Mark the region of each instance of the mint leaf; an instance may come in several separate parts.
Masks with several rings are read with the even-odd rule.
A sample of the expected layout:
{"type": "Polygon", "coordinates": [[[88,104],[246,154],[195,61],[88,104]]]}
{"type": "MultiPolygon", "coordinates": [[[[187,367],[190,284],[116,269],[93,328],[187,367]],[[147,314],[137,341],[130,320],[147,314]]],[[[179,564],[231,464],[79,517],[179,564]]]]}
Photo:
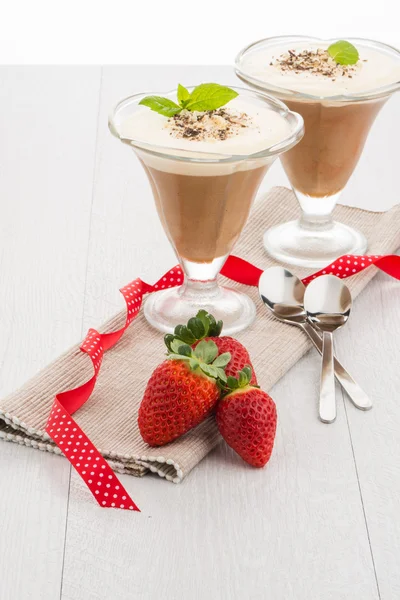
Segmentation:
{"type": "Polygon", "coordinates": [[[180,84],[178,84],[177,94],[177,98],[179,103],[182,108],[186,108],[185,107],[187,103],[190,98],[190,94],[188,90],[183,86],[180,84]]]}
{"type": "Polygon", "coordinates": [[[233,99],[238,96],[238,93],[227,87],[214,83],[204,83],[206,84],[201,84],[195,88],[190,95],[190,99],[186,105],[186,109],[193,111],[204,111],[217,109],[223,106],[233,99]]]}
{"type": "Polygon", "coordinates": [[[338,64],[345,65],[352,65],[357,63],[359,59],[359,54],[357,49],[351,43],[344,40],[339,40],[329,46],[327,50],[330,55],[338,64]]]}
{"type": "Polygon", "coordinates": [[[183,109],[171,100],[167,98],[159,96],[147,96],[140,101],[139,104],[149,107],[152,110],[162,115],[167,117],[171,117],[178,113],[183,109]]]}

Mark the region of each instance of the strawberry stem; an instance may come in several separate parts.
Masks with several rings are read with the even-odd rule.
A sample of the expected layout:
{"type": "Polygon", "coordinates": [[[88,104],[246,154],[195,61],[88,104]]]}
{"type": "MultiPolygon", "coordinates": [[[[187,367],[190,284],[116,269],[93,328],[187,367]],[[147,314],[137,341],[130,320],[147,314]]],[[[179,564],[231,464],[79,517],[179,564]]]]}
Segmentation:
{"type": "Polygon", "coordinates": [[[210,340],[203,340],[198,343],[195,349],[181,340],[172,336],[173,339],[168,339],[168,358],[172,360],[182,360],[187,362],[192,371],[199,368],[204,374],[223,384],[227,383],[227,377],[224,369],[231,359],[231,354],[228,352],[218,356],[218,348],[214,341],[210,340]]]}
{"type": "Polygon", "coordinates": [[[173,340],[178,339],[182,342],[191,346],[196,342],[202,340],[207,337],[218,337],[222,330],[223,324],[222,320],[217,322],[213,316],[204,310],[200,310],[195,317],[190,318],[185,326],[181,324],[176,326],[173,334],[165,334],[164,341],[170,353],[173,340]]]}
{"type": "MultiPolygon", "coordinates": [[[[238,377],[228,376],[225,385],[220,385],[223,395],[229,394],[231,392],[238,389],[242,389],[250,385],[250,383],[252,376],[252,368],[247,364],[242,370],[237,373],[238,377]]],[[[260,387],[258,386],[252,386],[250,387],[260,387]]]]}

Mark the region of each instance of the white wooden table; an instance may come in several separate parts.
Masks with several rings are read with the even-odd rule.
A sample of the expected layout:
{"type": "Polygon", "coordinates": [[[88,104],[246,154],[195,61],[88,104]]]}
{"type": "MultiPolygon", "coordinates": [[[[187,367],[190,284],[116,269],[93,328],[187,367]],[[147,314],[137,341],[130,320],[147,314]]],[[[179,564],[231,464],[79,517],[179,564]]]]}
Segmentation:
{"type": "MultiPolygon", "coordinates": [[[[46,599],[50,600],[139,599],[397,600],[400,596],[400,283],[379,274],[356,302],[349,325],[338,334],[338,351],[373,399],[376,407],[364,415],[346,402],[340,404],[336,424],[324,426],[315,417],[320,363],[315,353],[308,354],[272,391],[280,416],[274,458],[265,470],[251,470],[223,444],[208,456],[181,485],[173,485],[152,476],[139,479],[123,476],[123,482],[144,512],[140,514],[100,509],[65,459],[9,443],[0,443],[0,600],[46,599]]],[[[107,113],[117,100],[131,93],[211,80],[237,84],[231,67],[175,67],[0,68],[0,396],[7,394],[83,336],[89,326],[97,326],[123,305],[117,288],[139,275],[152,282],[175,261],[158,220],[147,181],[134,155],[108,134],[107,113]]],[[[397,146],[400,116],[400,98],[393,98],[378,118],[357,171],[342,201],[374,210],[386,209],[399,202],[397,146]]],[[[264,189],[287,181],[278,163],[267,176],[264,189]]]]}

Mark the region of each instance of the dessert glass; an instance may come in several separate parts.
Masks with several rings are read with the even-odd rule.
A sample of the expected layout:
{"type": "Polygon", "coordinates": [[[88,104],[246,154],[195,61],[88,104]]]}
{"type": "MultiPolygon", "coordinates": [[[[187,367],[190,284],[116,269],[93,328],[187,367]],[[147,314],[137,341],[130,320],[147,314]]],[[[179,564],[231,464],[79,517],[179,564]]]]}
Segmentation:
{"type": "MultiPolygon", "coordinates": [[[[154,145],[140,139],[130,139],[124,130],[124,122],[138,110],[147,110],[138,104],[147,94],[138,94],[122,100],[115,108],[109,118],[109,126],[112,133],[125,144],[131,146],[145,170],[149,180],[161,222],[185,274],[184,285],[154,293],[145,302],[144,312],[149,324],[164,332],[172,332],[177,324],[184,323],[202,308],[224,322],[224,333],[238,332],[251,324],[255,316],[255,306],[251,299],[241,292],[217,285],[217,276],[239,236],[247,220],[250,209],[259,186],[266,172],[277,156],[294,146],[303,136],[303,121],[300,116],[292,112],[282,103],[274,98],[245,89],[233,88],[247,101],[256,104],[260,111],[268,108],[278,113],[289,125],[286,137],[254,154],[240,155],[229,155],[195,151],[196,142],[192,142],[194,151],[154,145]]],[[[175,100],[177,95],[175,91],[163,95],[175,100]]]]}
{"type": "MultiPolygon", "coordinates": [[[[293,47],[298,43],[309,42],[313,44],[324,41],[317,38],[302,36],[280,36],[262,40],[247,47],[240,52],[235,61],[236,73],[240,79],[255,89],[268,92],[283,101],[292,110],[302,114],[305,126],[305,134],[301,142],[281,158],[282,163],[301,208],[301,219],[276,226],[268,230],[264,236],[264,245],[268,253],[283,262],[310,267],[324,267],[342,254],[363,254],[367,248],[367,240],[362,233],[346,225],[332,220],[332,212],[360,157],[371,126],[380,110],[392,93],[400,88],[400,81],[364,92],[322,97],[272,85],[246,72],[246,61],[253,53],[269,49],[275,45],[293,47]]],[[[353,38],[348,40],[356,47],[360,45],[374,49],[400,62],[400,51],[375,41],[353,38]]],[[[329,45],[333,40],[323,42],[329,45]]]]}

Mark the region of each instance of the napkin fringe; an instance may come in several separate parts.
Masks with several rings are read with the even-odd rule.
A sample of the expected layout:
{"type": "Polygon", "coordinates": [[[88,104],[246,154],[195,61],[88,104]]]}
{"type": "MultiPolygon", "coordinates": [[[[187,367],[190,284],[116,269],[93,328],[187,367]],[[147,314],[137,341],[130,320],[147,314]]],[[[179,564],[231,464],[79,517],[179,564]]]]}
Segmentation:
{"type": "MultiPolygon", "coordinates": [[[[99,452],[110,464],[114,471],[139,477],[143,476],[149,471],[165,479],[174,483],[180,483],[183,478],[183,473],[179,464],[171,459],[167,459],[160,455],[156,457],[153,456],[120,454],[112,451],[102,451],[99,447],[99,452]]],[[[51,439],[46,432],[29,427],[17,417],[3,412],[0,408],[0,420],[16,432],[0,430],[0,439],[58,455],[62,455],[61,450],[53,443],[49,441],[51,439]]]]}

